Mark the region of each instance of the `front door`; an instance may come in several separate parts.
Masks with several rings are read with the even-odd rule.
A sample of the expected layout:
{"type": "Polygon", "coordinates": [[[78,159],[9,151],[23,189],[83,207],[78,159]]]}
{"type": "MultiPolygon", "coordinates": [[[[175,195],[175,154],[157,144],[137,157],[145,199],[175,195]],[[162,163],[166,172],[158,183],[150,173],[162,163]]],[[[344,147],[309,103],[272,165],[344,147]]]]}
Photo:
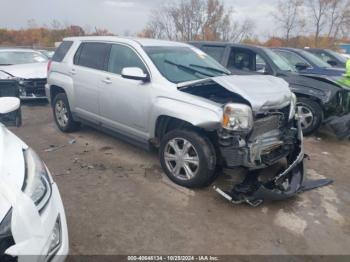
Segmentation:
{"type": "Polygon", "coordinates": [[[151,99],[150,95],[151,83],[135,80],[126,79],[121,76],[122,68],[131,67],[137,67],[142,69],[145,73],[149,74],[144,62],[133,48],[122,44],[113,44],[110,51],[107,71],[104,75],[104,79],[102,79],[102,85],[100,91],[100,113],[103,123],[106,127],[114,129],[124,134],[133,136],[132,138],[142,141],[148,140],[149,137],[148,130],[149,125],[148,118],[151,107],[151,99]]]}

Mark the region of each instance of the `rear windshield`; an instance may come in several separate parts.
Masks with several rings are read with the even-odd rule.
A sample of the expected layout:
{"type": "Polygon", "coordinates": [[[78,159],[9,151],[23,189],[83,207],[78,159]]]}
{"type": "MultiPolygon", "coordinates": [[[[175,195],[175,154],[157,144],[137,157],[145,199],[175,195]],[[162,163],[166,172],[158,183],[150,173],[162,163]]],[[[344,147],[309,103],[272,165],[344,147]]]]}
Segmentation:
{"type": "Polygon", "coordinates": [[[63,41],[57,49],[54,54],[52,58],[53,61],[58,62],[62,62],[64,58],[69,50],[73,43],[72,41],[63,41]]]}

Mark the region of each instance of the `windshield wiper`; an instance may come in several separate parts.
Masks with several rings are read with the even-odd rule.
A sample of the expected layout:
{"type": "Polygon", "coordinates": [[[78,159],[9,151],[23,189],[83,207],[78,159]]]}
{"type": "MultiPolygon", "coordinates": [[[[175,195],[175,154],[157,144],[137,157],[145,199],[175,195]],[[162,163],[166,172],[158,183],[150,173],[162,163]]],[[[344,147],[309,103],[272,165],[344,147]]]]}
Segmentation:
{"type": "Polygon", "coordinates": [[[229,75],[231,74],[226,71],[221,70],[216,68],[204,66],[194,64],[190,64],[190,66],[195,67],[196,67],[209,70],[220,73],[227,75],[229,75]]]}
{"type": "Polygon", "coordinates": [[[0,66],[9,66],[14,64],[0,64],[0,66]]]}
{"type": "Polygon", "coordinates": [[[174,62],[168,60],[164,60],[164,62],[175,66],[184,71],[189,71],[193,73],[197,73],[201,74],[205,76],[212,77],[214,77],[214,75],[203,72],[199,70],[194,69],[190,67],[180,64],[178,64],[174,62]]]}

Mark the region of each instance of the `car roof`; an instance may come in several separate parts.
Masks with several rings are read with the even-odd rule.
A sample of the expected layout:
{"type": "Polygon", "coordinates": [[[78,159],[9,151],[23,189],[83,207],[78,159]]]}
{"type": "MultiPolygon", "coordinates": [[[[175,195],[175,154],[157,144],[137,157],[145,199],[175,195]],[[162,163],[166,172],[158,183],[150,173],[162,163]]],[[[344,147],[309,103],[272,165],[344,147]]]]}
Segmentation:
{"type": "Polygon", "coordinates": [[[294,48],[288,47],[275,47],[277,48],[272,48],[270,49],[277,50],[284,50],[288,51],[297,52],[303,51],[303,49],[294,48]]]}
{"type": "Polygon", "coordinates": [[[139,44],[141,46],[190,46],[186,44],[179,42],[163,40],[154,39],[130,37],[105,36],[87,36],[83,37],[73,37],[65,38],[64,41],[98,41],[119,42],[126,42],[139,44]]]}
{"type": "Polygon", "coordinates": [[[220,46],[224,46],[241,48],[254,50],[265,49],[266,47],[256,45],[246,44],[242,44],[226,42],[212,41],[190,41],[189,44],[194,44],[194,45],[198,44],[205,45],[220,46]]]}

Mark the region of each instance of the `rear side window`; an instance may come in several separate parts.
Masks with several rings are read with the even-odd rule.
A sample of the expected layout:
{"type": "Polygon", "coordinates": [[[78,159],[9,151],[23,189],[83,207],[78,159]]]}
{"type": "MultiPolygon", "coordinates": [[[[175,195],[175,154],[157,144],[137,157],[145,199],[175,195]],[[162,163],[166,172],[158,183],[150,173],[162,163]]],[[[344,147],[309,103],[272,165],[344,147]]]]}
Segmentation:
{"type": "Polygon", "coordinates": [[[53,57],[52,58],[53,61],[58,62],[62,62],[67,53],[71,47],[73,43],[72,41],[63,41],[60,45],[55,52],[53,57]]]}
{"type": "Polygon", "coordinates": [[[94,69],[101,70],[106,70],[107,63],[107,59],[111,46],[110,44],[104,43],[88,42],[90,43],[82,43],[79,48],[74,58],[74,64],[94,69]]]}
{"type": "Polygon", "coordinates": [[[220,63],[222,62],[222,59],[224,55],[225,49],[225,47],[223,46],[207,46],[203,45],[201,49],[206,53],[212,57],[220,63]]]}

